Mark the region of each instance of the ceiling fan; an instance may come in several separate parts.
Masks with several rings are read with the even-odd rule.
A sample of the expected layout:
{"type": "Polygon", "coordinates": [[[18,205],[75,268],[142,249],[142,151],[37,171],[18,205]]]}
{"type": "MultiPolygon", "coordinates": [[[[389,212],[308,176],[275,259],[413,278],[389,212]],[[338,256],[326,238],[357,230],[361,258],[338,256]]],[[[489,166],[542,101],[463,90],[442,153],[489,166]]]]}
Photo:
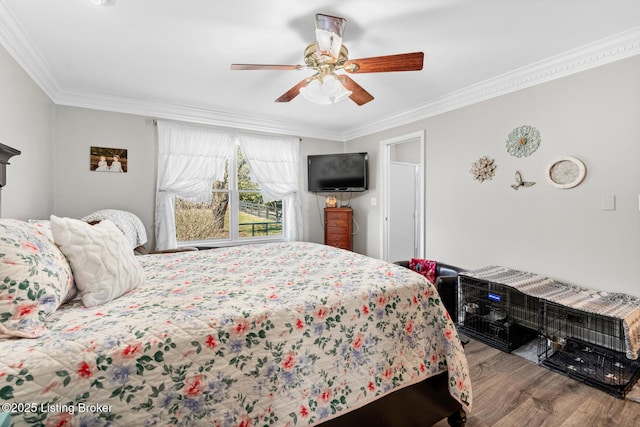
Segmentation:
{"type": "Polygon", "coordinates": [[[348,97],[358,105],[363,105],[375,98],[346,74],[336,74],[336,71],[344,71],[350,74],[384,72],[409,71],[418,71],[423,68],[424,52],[418,52],[348,60],[348,51],[342,40],[346,19],[323,14],[316,14],[316,40],[308,45],[304,52],[304,65],[231,64],[231,70],[315,70],[315,74],[302,80],[278,98],[275,102],[289,102],[299,94],[314,102],[322,104],[332,104],[348,97]]]}

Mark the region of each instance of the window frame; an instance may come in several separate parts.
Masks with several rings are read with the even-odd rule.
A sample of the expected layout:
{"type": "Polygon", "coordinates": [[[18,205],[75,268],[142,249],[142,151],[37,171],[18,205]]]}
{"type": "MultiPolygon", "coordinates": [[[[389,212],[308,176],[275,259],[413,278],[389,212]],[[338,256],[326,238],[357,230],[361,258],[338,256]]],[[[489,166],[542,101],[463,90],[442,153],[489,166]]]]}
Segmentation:
{"type": "Polygon", "coordinates": [[[260,190],[238,190],[238,151],[242,151],[240,145],[236,142],[236,149],[231,159],[227,159],[228,164],[227,181],[227,189],[211,189],[212,193],[229,193],[229,238],[194,240],[185,241],[177,240],[177,247],[194,247],[205,248],[226,247],[251,244],[286,241],[285,219],[286,213],[284,203],[282,207],[281,235],[257,237],[241,237],[239,233],[239,197],[241,192],[255,192],[260,193],[260,190]]]}

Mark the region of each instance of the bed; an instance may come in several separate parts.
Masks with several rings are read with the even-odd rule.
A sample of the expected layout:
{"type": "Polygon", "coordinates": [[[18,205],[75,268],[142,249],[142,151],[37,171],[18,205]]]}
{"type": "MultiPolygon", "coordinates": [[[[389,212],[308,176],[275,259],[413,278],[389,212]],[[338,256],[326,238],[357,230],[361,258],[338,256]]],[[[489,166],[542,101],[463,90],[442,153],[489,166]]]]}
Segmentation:
{"type": "MultiPolygon", "coordinates": [[[[464,411],[472,407],[472,392],[466,359],[457,332],[433,285],[419,275],[403,267],[336,248],[305,242],[257,244],[217,249],[126,257],[110,248],[118,259],[132,259],[143,273],[142,281],[134,286],[114,286],[87,307],[86,277],[81,276],[94,255],[107,271],[112,265],[102,246],[112,245],[106,234],[85,246],[66,234],[50,233],[46,226],[4,219],[0,220],[0,336],[0,400],[3,412],[11,412],[11,425],[76,425],[80,426],[151,425],[218,426],[341,426],[364,425],[408,426],[429,425],[448,416],[451,425],[464,425],[464,411]],[[35,278],[59,282],[53,291],[33,290],[35,278]],[[30,272],[22,282],[13,277],[23,261],[30,272]],[[17,303],[21,291],[29,307],[17,303]],[[27,253],[28,257],[16,258],[12,251],[27,253]]],[[[114,273],[119,281],[130,279],[128,267],[119,265],[114,273]]],[[[79,239],[86,239],[83,221],[65,219],[82,228],[79,239]]]]}

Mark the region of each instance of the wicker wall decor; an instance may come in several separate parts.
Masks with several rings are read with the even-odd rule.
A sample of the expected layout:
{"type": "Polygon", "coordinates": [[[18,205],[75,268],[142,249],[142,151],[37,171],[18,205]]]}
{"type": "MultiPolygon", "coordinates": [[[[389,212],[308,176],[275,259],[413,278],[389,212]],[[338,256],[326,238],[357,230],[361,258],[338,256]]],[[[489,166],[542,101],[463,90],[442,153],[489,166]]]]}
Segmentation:
{"type": "Polygon", "coordinates": [[[482,182],[486,180],[491,180],[495,174],[496,165],[494,163],[494,159],[490,159],[486,156],[483,156],[473,163],[471,167],[470,173],[473,174],[475,180],[482,182]]]}

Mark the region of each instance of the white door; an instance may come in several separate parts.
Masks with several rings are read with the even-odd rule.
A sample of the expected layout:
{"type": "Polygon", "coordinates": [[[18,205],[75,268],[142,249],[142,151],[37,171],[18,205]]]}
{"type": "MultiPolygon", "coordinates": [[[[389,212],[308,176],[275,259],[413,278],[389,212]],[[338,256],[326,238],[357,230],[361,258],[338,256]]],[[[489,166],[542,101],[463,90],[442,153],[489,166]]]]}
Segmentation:
{"type": "Polygon", "coordinates": [[[424,131],[416,132],[380,141],[380,193],[381,203],[380,254],[382,259],[392,262],[411,259],[412,257],[424,258],[425,246],[425,239],[424,232],[425,226],[424,203],[425,173],[424,160],[425,146],[424,131]]]}
{"type": "Polygon", "coordinates": [[[410,260],[411,258],[418,257],[417,246],[418,233],[416,221],[418,197],[417,188],[418,166],[414,164],[398,163],[392,162],[389,166],[389,185],[390,191],[388,200],[389,204],[388,231],[389,240],[388,245],[388,260],[393,261],[410,260]]]}

